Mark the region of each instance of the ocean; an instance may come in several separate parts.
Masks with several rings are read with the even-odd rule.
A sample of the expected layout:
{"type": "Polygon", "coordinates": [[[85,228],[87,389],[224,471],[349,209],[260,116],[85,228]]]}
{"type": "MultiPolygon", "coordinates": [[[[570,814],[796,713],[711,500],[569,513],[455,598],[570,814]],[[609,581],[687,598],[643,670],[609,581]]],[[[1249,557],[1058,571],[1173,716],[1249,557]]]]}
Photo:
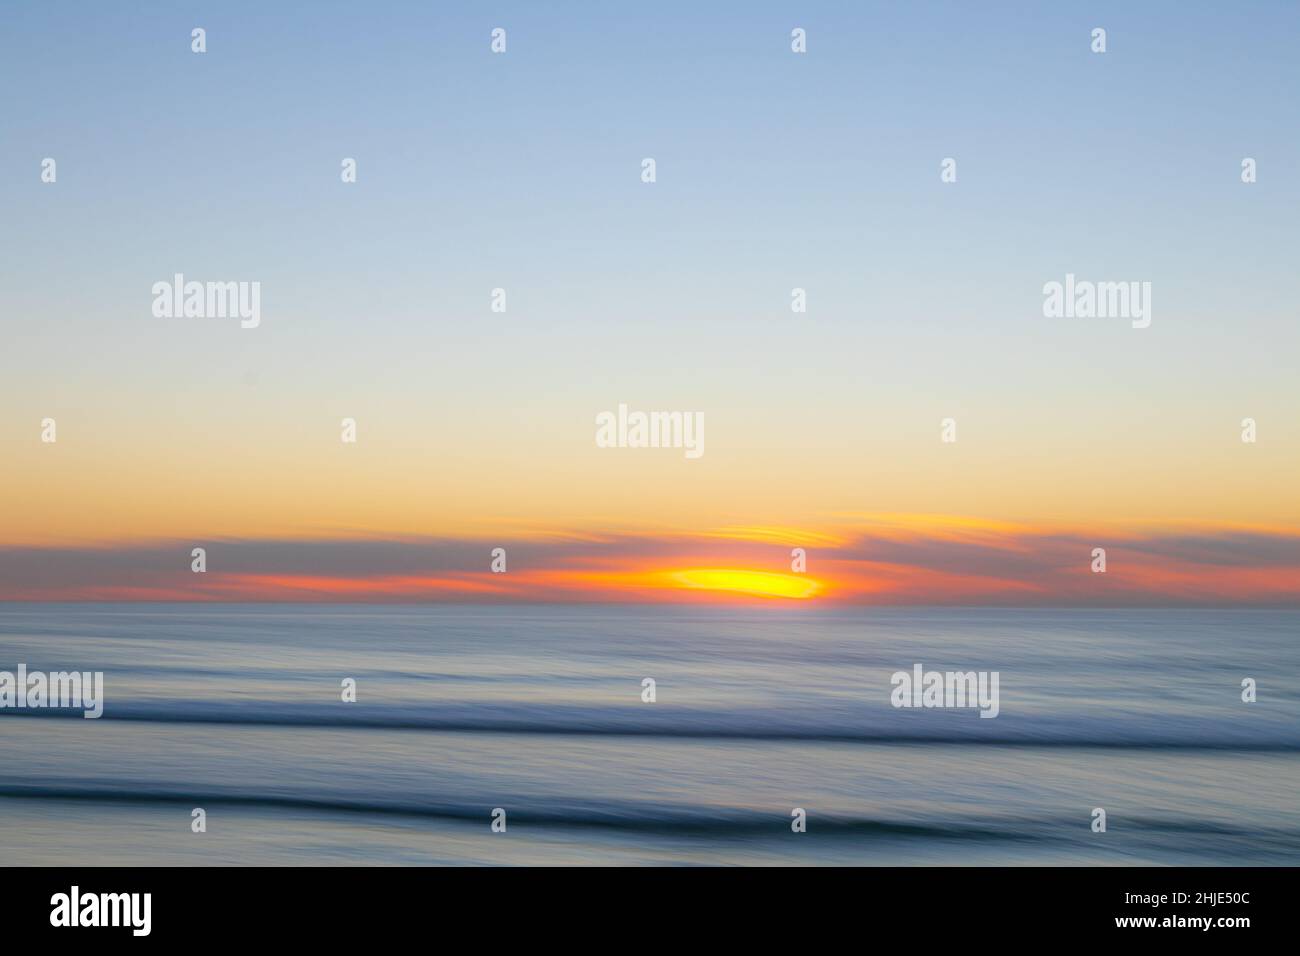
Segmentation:
{"type": "Polygon", "coordinates": [[[0,708],[0,863],[11,865],[653,864],[1300,865],[1300,613],[1290,611],[718,608],[422,605],[0,604],[0,671],[103,671],[105,712],[95,721],[68,710],[0,708]],[[981,718],[977,708],[901,708],[891,705],[891,674],[924,670],[998,672],[997,718],[981,718]],[[1257,701],[1241,700],[1246,678],[1257,684],[1257,701]],[[342,700],[346,678],[356,681],[356,702],[342,700]],[[193,832],[194,810],[204,810],[206,831],[193,832]],[[1097,808],[1105,810],[1106,832],[1093,832],[1097,808]],[[654,679],[654,702],[643,701],[645,678],[654,679]]]}

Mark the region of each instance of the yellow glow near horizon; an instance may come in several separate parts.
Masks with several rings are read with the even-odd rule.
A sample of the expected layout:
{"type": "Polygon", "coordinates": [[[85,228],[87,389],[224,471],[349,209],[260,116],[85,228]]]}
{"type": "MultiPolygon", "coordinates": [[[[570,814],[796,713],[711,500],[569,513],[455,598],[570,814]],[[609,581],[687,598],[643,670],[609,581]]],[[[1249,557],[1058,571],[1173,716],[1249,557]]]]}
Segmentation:
{"type": "Polygon", "coordinates": [[[681,587],[697,590],[723,591],[757,596],[799,599],[808,599],[819,593],[822,588],[821,582],[803,575],[733,569],[687,569],[669,573],[669,578],[681,587]]]}

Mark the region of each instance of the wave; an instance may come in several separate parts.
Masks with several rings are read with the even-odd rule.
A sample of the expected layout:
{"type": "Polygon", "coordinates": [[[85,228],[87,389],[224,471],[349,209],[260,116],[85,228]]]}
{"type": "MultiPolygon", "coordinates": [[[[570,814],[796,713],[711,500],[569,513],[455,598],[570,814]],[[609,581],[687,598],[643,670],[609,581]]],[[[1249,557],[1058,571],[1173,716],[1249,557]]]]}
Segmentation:
{"type": "MultiPolygon", "coordinates": [[[[404,799],[387,800],[367,794],[317,795],[164,788],[147,789],[92,785],[0,784],[0,798],[77,801],[125,805],[168,805],[211,808],[224,806],[334,814],[406,817],[488,825],[494,801],[450,803],[404,799]]],[[[789,832],[789,811],[647,803],[567,801],[524,809],[508,801],[508,824],[673,833],[706,832],[720,836],[783,835],[789,832]]],[[[810,815],[809,835],[852,834],[864,837],[1027,842],[1089,837],[1088,824],[1063,824],[1061,818],[990,817],[971,814],[945,819],[891,819],[816,812],[810,815]]],[[[1127,828],[1147,832],[1149,836],[1194,834],[1199,837],[1268,837],[1300,846],[1300,831],[1282,828],[1238,827],[1221,821],[1175,818],[1127,819],[1127,828]]]]}
{"type": "MultiPolygon", "coordinates": [[[[683,708],[639,709],[488,702],[447,705],[339,704],[330,706],[268,702],[232,703],[209,701],[155,700],[118,703],[106,707],[100,721],[300,728],[608,737],[642,737],[782,742],[787,741],[885,745],[973,745],[1030,747],[1265,752],[1300,752],[1300,726],[1289,720],[1265,721],[1220,715],[1121,714],[1112,716],[1084,715],[1016,715],[1005,712],[996,719],[981,719],[976,712],[859,710],[831,713],[691,709],[683,708]]],[[[0,717],[25,718],[82,719],[82,711],[63,709],[0,710],[0,717]]]]}

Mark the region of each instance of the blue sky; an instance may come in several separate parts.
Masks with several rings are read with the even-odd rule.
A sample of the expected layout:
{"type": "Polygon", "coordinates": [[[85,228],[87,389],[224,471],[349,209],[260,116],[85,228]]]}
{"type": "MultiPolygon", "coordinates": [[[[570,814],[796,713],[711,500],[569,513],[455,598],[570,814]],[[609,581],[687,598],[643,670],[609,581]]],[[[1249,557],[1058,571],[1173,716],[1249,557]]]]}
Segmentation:
{"type": "MultiPolygon", "coordinates": [[[[2,441],[18,448],[41,416],[56,413],[85,434],[126,433],[114,455],[156,427],[201,470],[235,447],[253,420],[269,422],[253,467],[272,468],[274,435],[297,436],[316,415],[327,438],[346,413],[397,448],[417,433],[441,454],[451,500],[485,471],[543,472],[556,487],[569,484],[589,443],[591,415],[620,403],[709,413],[711,484],[632,485],[642,511],[728,500],[728,487],[793,463],[807,478],[749,500],[750,518],[857,506],[1007,514],[1007,501],[1025,501],[1025,516],[1111,517],[1174,509],[1165,492],[1255,413],[1265,422],[1270,471],[1225,484],[1218,464],[1185,506],[1191,517],[1300,519],[1283,477],[1298,462],[1296,213],[1299,206],[1300,5],[1281,3],[497,4],[11,3],[0,36],[0,82],[7,88],[0,163],[0,278],[6,301],[2,441]],[[173,275],[262,281],[264,321],[254,334],[218,323],[158,323],[148,315],[150,285],[173,275]],[[1084,278],[1152,281],[1155,321],[1140,334],[1122,323],[1045,321],[1040,288],[1070,271],[1084,278]],[[941,416],[954,413],[987,451],[978,471],[910,494],[941,416]],[[509,314],[488,313],[488,292],[508,288],[509,314]],[[808,316],[790,315],[792,287],[808,289],[808,316]],[[57,186],[38,181],[43,156],[59,161],[57,186]],[[359,183],[339,183],[341,158],[358,159],[359,183]],[[1259,183],[1240,183],[1241,157],[1258,159],[1259,183]],[[958,183],[939,183],[939,161],[957,158],[958,183]],[[808,54],[789,52],[792,27],[808,30],[808,54]],[[508,30],[508,54],[490,54],[489,32],[508,30]],[[658,160],[658,183],[638,181],[644,156],[658,160]],[[1088,49],[1094,26],[1109,31],[1105,56],[1088,49]],[[192,27],[207,29],[208,53],[190,53],[192,27]],[[1023,488],[993,487],[1028,469],[1023,488]]],[[[610,492],[602,517],[636,508],[610,492]]],[[[540,493],[527,509],[564,511],[540,493]]]]}

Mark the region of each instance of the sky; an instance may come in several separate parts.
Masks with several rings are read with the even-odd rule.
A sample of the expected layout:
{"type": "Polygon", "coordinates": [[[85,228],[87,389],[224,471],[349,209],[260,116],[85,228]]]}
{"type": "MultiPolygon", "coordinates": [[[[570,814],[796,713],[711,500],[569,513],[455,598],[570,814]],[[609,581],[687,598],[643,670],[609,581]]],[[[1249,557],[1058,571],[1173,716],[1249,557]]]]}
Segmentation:
{"type": "Polygon", "coordinates": [[[735,600],[1031,604],[1300,603],[1300,284],[1294,223],[1300,210],[1299,7],[1295,3],[479,4],[44,3],[7,3],[0,38],[0,343],[0,600],[735,600]],[[597,446],[595,416],[620,405],[703,415],[707,452],[597,446]],[[179,273],[200,281],[259,281],[261,324],[247,329],[229,317],[155,317],[151,287],[179,273]],[[1066,278],[1151,282],[1151,322],[1043,316],[1043,285],[1066,278]],[[509,553],[505,574],[488,568],[494,547],[509,553]],[[1242,158],[1256,159],[1258,181],[1241,182],[1242,158]],[[807,53],[791,52],[793,28],[807,30],[807,53]],[[356,419],[357,441],[340,441],[341,419],[356,419]],[[190,570],[193,547],[209,553],[204,574],[190,570]],[[806,289],[807,312],[791,311],[791,289],[806,289]],[[342,159],[356,159],[357,182],[341,182],[342,159]],[[1090,50],[1095,27],[1108,31],[1105,54],[1090,50]],[[193,28],[206,30],[206,53],[191,52],[193,28]],[[41,182],[44,158],[57,160],[57,181],[41,182]],[[491,311],[492,289],[506,289],[506,312],[491,311]],[[942,183],[939,164],[951,156],[958,179],[942,183]],[[506,53],[489,49],[496,27],[506,30],[506,53]],[[1107,549],[1106,574],[1092,571],[1096,547],[1107,549]],[[1242,419],[1256,420],[1256,441],[1242,442],[1242,419]]]}

